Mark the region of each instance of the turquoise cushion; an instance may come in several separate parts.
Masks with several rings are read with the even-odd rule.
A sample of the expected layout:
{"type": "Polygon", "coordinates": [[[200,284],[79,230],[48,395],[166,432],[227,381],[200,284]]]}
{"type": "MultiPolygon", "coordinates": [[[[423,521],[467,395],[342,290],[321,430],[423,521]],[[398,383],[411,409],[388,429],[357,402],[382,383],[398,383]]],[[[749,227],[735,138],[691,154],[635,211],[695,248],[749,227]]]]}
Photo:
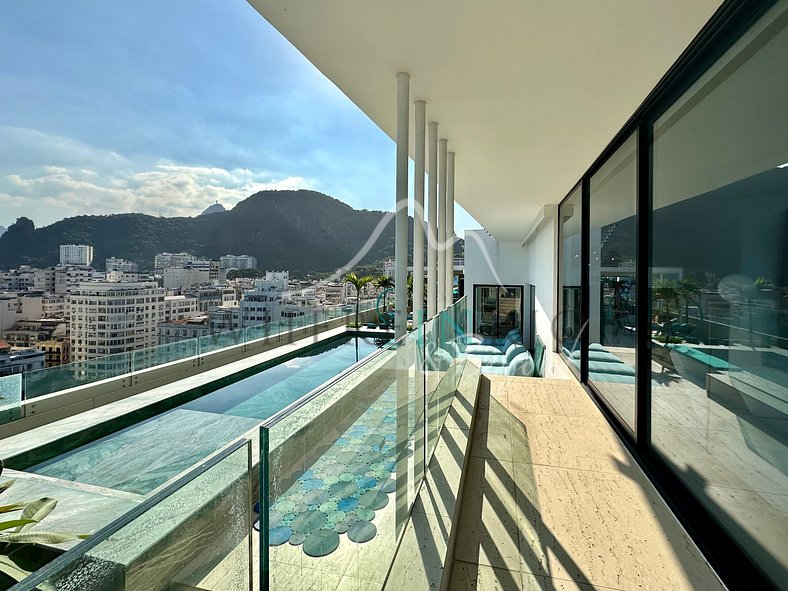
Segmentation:
{"type": "Polygon", "coordinates": [[[505,364],[508,364],[519,354],[527,351],[523,345],[519,343],[514,343],[507,348],[505,355],[505,364]]]}
{"type": "Polygon", "coordinates": [[[508,366],[495,367],[496,366],[482,366],[482,373],[486,374],[497,375],[507,375],[508,366]]]}
{"type": "Polygon", "coordinates": [[[589,372],[589,377],[592,381],[599,382],[615,383],[634,384],[636,378],[632,375],[627,375],[604,373],[589,372]]]}
{"type": "Polygon", "coordinates": [[[601,344],[597,343],[590,343],[589,346],[589,350],[592,351],[597,351],[606,352],[607,350],[601,344]]]}
{"type": "Polygon", "coordinates": [[[635,376],[635,370],[631,367],[619,361],[615,362],[589,361],[589,373],[599,373],[635,376]]]}
{"type": "Polygon", "coordinates": [[[432,355],[428,360],[426,366],[427,364],[428,369],[442,371],[446,370],[451,366],[452,358],[448,352],[439,348],[432,355]]]}
{"type": "Polygon", "coordinates": [[[718,370],[728,370],[732,368],[731,364],[726,361],[714,356],[697,350],[697,349],[683,345],[669,345],[670,351],[675,351],[718,370]]]}
{"type": "Polygon", "coordinates": [[[528,351],[525,351],[515,356],[513,360],[509,364],[505,375],[514,376],[532,376],[534,372],[534,364],[533,359],[528,351]]]}
{"type": "Polygon", "coordinates": [[[469,355],[502,355],[503,351],[498,347],[490,345],[468,345],[466,348],[466,353],[469,355]]]}

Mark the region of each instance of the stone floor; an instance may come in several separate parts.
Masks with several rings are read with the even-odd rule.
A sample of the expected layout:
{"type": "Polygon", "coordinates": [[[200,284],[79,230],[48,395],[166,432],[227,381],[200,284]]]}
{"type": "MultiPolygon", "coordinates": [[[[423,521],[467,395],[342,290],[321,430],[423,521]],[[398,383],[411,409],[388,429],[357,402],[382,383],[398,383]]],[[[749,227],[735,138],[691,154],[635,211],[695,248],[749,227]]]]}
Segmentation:
{"type": "Polygon", "coordinates": [[[711,590],[724,588],[586,393],[575,381],[487,376],[483,377],[454,553],[450,589],[501,589],[505,590],[570,589],[696,589],[711,590]]]}

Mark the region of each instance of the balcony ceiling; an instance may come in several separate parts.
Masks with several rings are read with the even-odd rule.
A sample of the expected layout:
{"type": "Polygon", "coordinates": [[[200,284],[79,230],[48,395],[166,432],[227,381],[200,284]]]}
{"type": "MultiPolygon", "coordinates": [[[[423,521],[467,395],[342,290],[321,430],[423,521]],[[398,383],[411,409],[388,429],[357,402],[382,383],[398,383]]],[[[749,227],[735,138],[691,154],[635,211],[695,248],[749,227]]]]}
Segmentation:
{"type": "MultiPolygon", "coordinates": [[[[411,99],[426,99],[428,121],[438,121],[440,134],[457,154],[456,199],[476,220],[499,239],[522,239],[541,205],[560,201],[648,94],[721,3],[717,0],[594,0],[501,0],[496,2],[461,0],[336,0],[249,0],[252,5],[388,135],[394,139],[396,118],[396,72],[411,73],[411,99]]],[[[394,180],[392,159],[392,209],[394,180]]]]}

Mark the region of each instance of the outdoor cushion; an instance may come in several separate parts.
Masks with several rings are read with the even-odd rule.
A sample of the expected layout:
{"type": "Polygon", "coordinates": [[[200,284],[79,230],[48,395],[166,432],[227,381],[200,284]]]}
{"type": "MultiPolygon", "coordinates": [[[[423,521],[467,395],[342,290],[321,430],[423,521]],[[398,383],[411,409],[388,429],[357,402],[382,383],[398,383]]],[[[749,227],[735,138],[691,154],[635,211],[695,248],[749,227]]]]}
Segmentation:
{"type": "Polygon", "coordinates": [[[460,350],[458,346],[455,342],[448,341],[443,343],[442,348],[446,350],[454,358],[458,358],[461,354],[460,350]]]}
{"type": "Polygon", "coordinates": [[[514,358],[514,357],[523,352],[527,351],[524,346],[520,343],[514,343],[507,348],[505,355],[505,365],[510,363],[514,358]]]}
{"type": "Polygon", "coordinates": [[[626,375],[606,373],[589,372],[589,378],[596,382],[620,383],[629,384],[635,384],[635,379],[634,375],[626,375]]]}
{"type": "Polygon", "coordinates": [[[606,352],[607,350],[601,344],[597,343],[590,343],[589,346],[589,350],[592,351],[599,351],[606,352]]]}
{"type": "Polygon", "coordinates": [[[466,348],[466,353],[469,355],[502,355],[503,351],[498,347],[490,345],[468,345],[466,348]]]}
{"type": "Polygon", "coordinates": [[[614,362],[589,361],[589,372],[610,374],[629,375],[634,376],[636,370],[620,361],[614,362]]]}
{"type": "Polygon", "coordinates": [[[729,362],[714,356],[684,345],[670,345],[667,347],[671,350],[689,357],[712,368],[719,370],[728,370],[733,367],[729,362]]]}
{"type": "Polygon", "coordinates": [[[508,366],[499,366],[501,367],[493,366],[485,366],[481,369],[484,374],[499,375],[507,375],[508,370],[508,366]]]}
{"type": "Polygon", "coordinates": [[[439,348],[427,359],[427,368],[433,370],[444,371],[450,367],[452,362],[452,356],[444,349],[439,348]]]}
{"type": "Polygon", "coordinates": [[[528,351],[524,351],[514,357],[514,358],[509,364],[505,375],[514,376],[532,376],[534,371],[534,364],[533,359],[528,351]]]}

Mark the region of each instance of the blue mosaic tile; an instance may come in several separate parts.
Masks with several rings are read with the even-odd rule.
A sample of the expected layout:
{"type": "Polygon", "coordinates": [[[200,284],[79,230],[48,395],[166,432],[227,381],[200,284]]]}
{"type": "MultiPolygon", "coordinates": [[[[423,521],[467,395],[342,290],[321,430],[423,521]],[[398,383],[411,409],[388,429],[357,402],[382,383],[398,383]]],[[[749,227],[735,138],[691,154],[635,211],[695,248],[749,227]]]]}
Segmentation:
{"type": "Polygon", "coordinates": [[[320,557],[325,556],[333,552],[338,547],[340,539],[336,532],[328,530],[321,530],[310,533],[303,542],[303,550],[308,556],[315,557],[320,557]]]}
{"type": "Polygon", "coordinates": [[[358,500],[351,497],[347,497],[342,499],[337,503],[338,509],[347,512],[354,510],[358,505],[358,500]]]}
{"type": "Polygon", "coordinates": [[[283,544],[288,541],[293,531],[290,527],[280,526],[269,529],[269,544],[272,546],[278,546],[283,544]]]}
{"type": "Polygon", "coordinates": [[[359,489],[370,489],[376,486],[378,481],[374,478],[366,477],[366,476],[357,481],[359,489]]]}
{"type": "Polygon", "coordinates": [[[319,479],[312,478],[312,479],[303,480],[301,484],[302,488],[306,490],[313,490],[321,488],[323,485],[323,481],[319,479]]]}
{"type": "Polygon", "coordinates": [[[377,529],[375,525],[367,521],[360,521],[348,527],[347,534],[349,539],[354,542],[359,543],[363,543],[369,541],[374,538],[377,532],[377,529]]]}

